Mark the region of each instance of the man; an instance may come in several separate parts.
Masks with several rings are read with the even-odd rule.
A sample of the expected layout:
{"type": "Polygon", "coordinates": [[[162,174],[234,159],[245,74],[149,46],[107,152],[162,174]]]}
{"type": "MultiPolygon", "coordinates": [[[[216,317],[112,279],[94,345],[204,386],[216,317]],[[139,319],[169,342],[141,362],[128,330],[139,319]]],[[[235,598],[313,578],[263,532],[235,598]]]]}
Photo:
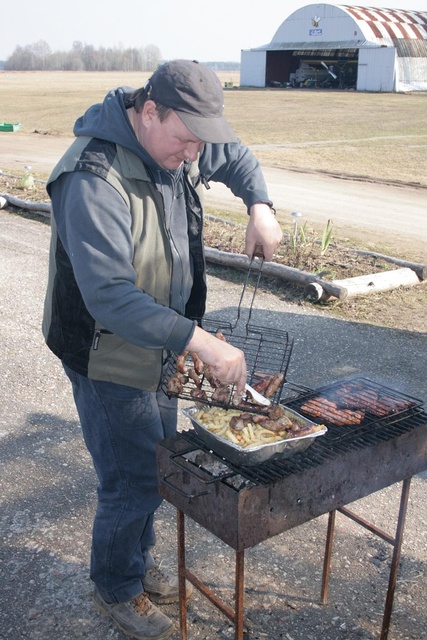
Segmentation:
{"type": "Polygon", "coordinates": [[[155,443],[176,433],[177,400],[166,397],[159,388],[167,352],[194,351],[220,381],[234,385],[241,394],[247,378],[244,353],[203,330],[199,324],[205,310],[206,290],[202,232],[202,209],[199,192],[210,180],[221,181],[246,203],[249,215],[245,251],[251,256],[258,244],[269,261],[283,234],[273,214],[262,174],[255,157],[238,140],[223,116],[223,91],[217,76],[208,68],[194,61],[176,60],[159,67],[143,89],[118,88],[107,95],[103,103],[92,106],[74,125],[75,141],[56,166],[47,184],[52,203],[52,238],[43,330],[48,347],[59,357],[70,380],[86,444],[99,479],[97,508],[92,535],[91,578],[95,586],[94,602],[100,611],[110,616],[123,631],[140,640],[160,640],[173,634],[173,622],[154,605],[178,601],[177,579],[161,571],[150,554],[155,542],[153,516],[161,501],[157,488],[155,443]]]}

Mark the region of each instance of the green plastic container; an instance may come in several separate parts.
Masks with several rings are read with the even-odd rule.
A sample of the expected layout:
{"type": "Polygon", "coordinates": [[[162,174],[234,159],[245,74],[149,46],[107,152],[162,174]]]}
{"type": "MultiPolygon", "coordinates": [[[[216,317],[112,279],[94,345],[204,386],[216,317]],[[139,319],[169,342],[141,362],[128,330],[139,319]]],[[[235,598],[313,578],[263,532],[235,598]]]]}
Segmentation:
{"type": "Polygon", "coordinates": [[[4,131],[11,132],[17,131],[21,128],[21,124],[19,123],[10,123],[0,122],[0,131],[4,131]]]}

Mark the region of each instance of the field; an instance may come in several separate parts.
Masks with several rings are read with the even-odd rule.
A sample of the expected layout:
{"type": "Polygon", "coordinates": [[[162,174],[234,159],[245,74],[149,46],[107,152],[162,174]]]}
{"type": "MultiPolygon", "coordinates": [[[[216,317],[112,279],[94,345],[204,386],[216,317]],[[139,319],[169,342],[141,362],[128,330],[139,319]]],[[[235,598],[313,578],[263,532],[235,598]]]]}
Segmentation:
{"type": "MultiPolygon", "coordinates": [[[[238,89],[239,75],[234,72],[218,73],[222,83],[233,83],[233,88],[225,90],[225,112],[233,128],[244,143],[250,146],[262,163],[285,168],[290,167],[366,177],[374,179],[427,185],[427,91],[408,94],[382,94],[299,89],[266,89],[260,90],[238,89]]],[[[109,89],[120,85],[143,86],[149,73],[4,72],[0,72],[0,103],[2,107],[1,119],[7,122],[21,122],[23,133],[38,131],[56,136],[70,136],[75,119],[93,102],[101,101],[109,89]]]]}

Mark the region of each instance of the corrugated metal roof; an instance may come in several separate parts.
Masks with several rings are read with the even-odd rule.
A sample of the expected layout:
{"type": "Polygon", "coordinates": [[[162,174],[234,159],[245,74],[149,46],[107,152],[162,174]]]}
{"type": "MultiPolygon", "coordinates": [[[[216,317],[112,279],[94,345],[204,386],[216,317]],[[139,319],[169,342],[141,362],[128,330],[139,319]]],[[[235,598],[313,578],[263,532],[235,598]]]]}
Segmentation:
{"type": "Polygon", "coordinates": [[[365,35],[367,35],[366,29],[369,29],[373,37],[381,40],[410,39],[427,40],[427,12],[411,11],[382,8],[382,9],[366,7],[342,5],[337,5],[351,15],[360,25],[365,35]]]}
{"type": "Polygon", "coordinates": [[[339,40],[341,41],[330,41],[310,42],[306,41],[300,42],[280,42],[274,41],[268,44],[252,49],[254,51],[276,51],[284,50],[326,49],[356,49],[369,47],[375,48],[381,45],[365,40],[355,40],[345,41],[339,40]]]}
{"type": "Polygon", "coordinates": [[[400,39],[396,39],[392,42],[396,48],[397,54],[399,57],[418,58],[427,58],[427,40],[416,40],[400,39]]]}
{"type": "MultiPolygon", "coordinates": [[[[351,49],[372,48],[384,46],[388,47],[392,46],[396,47],[398,56],[411,55],[418,57],[425,56],[425,45],[427,41],[427,12],[398,10],[383,8],[379,9],[375,8],[345,5],[321,5],[326,7],[330,6],[345,13],[354,24],[359,34],[359,39],[334,41],[315,41],[311,38],[306,41],[284,41],[282,29],[275,35],[280,34],[278,39],[254,49],[256,51],[278,51],[301,50],[351,49]],[[405,40],[409,46],[404,46],[405,40]]],[[[293,12],[292,17],[296,16],[315,4],[293,12]]],[[[301,38],[301,32],[297,37],[301,38]]]]}

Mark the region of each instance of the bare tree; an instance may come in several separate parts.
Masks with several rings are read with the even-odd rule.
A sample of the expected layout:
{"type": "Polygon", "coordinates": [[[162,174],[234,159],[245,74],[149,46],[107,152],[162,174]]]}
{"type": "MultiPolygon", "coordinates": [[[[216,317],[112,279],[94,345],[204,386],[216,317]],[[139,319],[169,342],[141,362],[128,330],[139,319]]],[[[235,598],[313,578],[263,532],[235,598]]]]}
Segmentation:
{"type": "Polygon", "coordinates": [[[96,50],[93,46],[74,40],[71,51],[66,52],[56,51],[52,53],[48,44],[44,40],[23,47],[17,46],[12,54],[5,62],[4,69],[9,70],[49,70],[100,71],[148,71],[155,70],[162,61],[160,49],[154,45],[138,48],[109,48],[101,47],[96,50]]]}

